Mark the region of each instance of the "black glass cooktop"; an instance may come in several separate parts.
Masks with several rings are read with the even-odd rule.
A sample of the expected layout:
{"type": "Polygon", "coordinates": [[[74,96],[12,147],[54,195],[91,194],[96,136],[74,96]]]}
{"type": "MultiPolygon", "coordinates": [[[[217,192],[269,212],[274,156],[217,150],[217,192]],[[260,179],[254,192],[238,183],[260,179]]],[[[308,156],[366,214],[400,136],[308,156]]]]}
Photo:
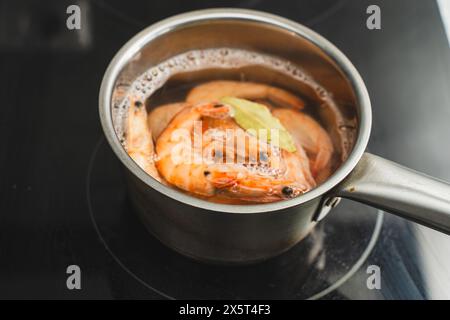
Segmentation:
{"type": "Polygon", "coordinates": [[[38,5],[31,1],[0,1],[0,132],[2,139],[0,149],[0,298],[148,298],[181,299],[185,298],[240,299],[413,299],[450,298],[450,237],[363,205],[345,200],[303,241],[285,254],[257,265],[230,267],[202,264],[178,255],[161,244],[147,232],[130,206],[120,164],[105,141],[99,124],[97,98],[102,75],[115,52],[132,36],[148,25],[176,13],[208,7],[238,7],[262,10],[281,15],[307,25],[333,42],[352,60],[364,79],[371,95],[374,117],[370,151],[420,171],[449,180],[450,138],[450,51],[437,5],[434,1],[363,1],[357,0],[325,1],[163,1],[156,6],[149,1],[48,1],[38,5]],[[84,14],[80,31],[66,29],[66,7],[77,3],[84,14]],[[376,3],[381,9],[381,30],[366,29],[366,7],[376,3]],[[68,265],[78,265],[81,270],[81,290],[69,290],[66,285],[68,265]],[[372,289],[367,285],[374,268],[380,271],[381,288],[372,289]]]}

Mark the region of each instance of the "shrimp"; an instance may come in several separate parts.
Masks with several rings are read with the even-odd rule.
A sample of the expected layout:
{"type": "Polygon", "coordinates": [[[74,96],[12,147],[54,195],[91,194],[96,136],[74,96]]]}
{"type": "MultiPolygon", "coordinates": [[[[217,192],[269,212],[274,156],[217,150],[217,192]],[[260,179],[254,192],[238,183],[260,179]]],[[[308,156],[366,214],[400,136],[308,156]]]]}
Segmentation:
{"type": "Polygon", "coordinates": [[[184,102],[177,102],[175,103],[166,104],[153,109],[148,115],[148,125],[151,131],[153,139],[157,139],[161,133],[167,126],[172,119],[178,112],[187,107],[191,104],[184,102]]]}
{"type": "Polygon", "coordinates": [[[303,100],[287,91],[279,88],[263,84],[250,82],[243,82],[224,80],[218,80],[216,81],[207,82],[193,88],[187,96],[186,101],[192,103],[216,101],[223,97],[228,96],[257,100],[266,99],[271,101],[278,105],[287,106],[292,107],[299,110],[303,108],[305,104],[303,100]]]}
{"type": "Polygon", "coordinates": [[[318,122],[311,117],[301,112],[293,110],[280,108],[272,111],[273,115],[279,119],[284,127],[290,132],[296,142],[303,147],[310,159],[310,165],[311,171],[316,180],[322,180],[326,179],[331,172],[331,159],[334,150],[332,142],[328,134],[321,126],[318,122]]]}
{"type": "MultiPolygon", "coordinates": [[[[193,161],[192,150],[192,137],[195,133],[195,121],[200,121],[203,116],[208,116],[217,118],[225,115],[229,112],[228,108],[224,109],[224,107],[214,108],[213,104],[205,104],[183,109],[174,117],[158,138],[156,144],[156,149],[158,156],[158,160],[156,164],[157,169],[164,178],[168,182],[183,190],[204,196],[210,196],[214,195],[215,189],[211,182],[206,178],[208,174],[208,169],[205,161],[193,161]]],[[[194,150],[194,151],[198,157],[198,150],[194,150]]]]}
{"type": "Polygon", "coordinates": [[[219,193],[225,195],[230,198],[236,198],[240,200],[254,202],[271,202],[283,199],[295,197],[309,190],[310,186],[286,177],[274,178],[270,176],[259,175],[254,173],[243,166],[237,166],[229,167],[216,170],[213,169],[210,178],[219,193]]]}
{"type": "Polygon", "coordinates": [[[297,181],[305,181],[305,183],[308,187],[308,189],[314,188],[316,185],[316,181],[312,174],[310,167],[310,162],[308,157],[305,151],[301,145],[297,141],[296,146],[296,152],[292,153],[283,150],[283,157],[285,161],[288,170],[290,170],[289,174],[297,181]]]}
{"type": "Polygon", "coordinates": [[[291,154],[283,150],[279,166],[276,158],[280,151],[277,147],[266,145],[255,136],[250,135],[237,126],[230,116],[230,110],[228,106],[215,103],[206,103],[183,109],[177,114],[157,139],[156,148],[158,155],[156,166],[164,179],[171,184],[181,189],[201,196],[210,197],[220,194],[244,201],[259,202],[270,202],[293,197],[303,193],[315,186],[314,181],[305,177],[305,170],[309,172],[308,161],[305,168],[303,162],[299,160],[297,153],[291,154]],[[234,148],[230,152],[229,143],[224,152],[218,152],[216,148],[212,148],[216,153],[214,158],[197,162],[192,160],[194,154],[200,150],[192,152],[192,139],[196,136],[195,121],[204,120],[201,125],[202,135],[200,153],[204,156],[205,151],[213,145],[219,143],[221,147],[227,139],[232,139],[232,147],[239,135],[243,135],[246,141],[244,149],[234,148]],[[249,161],[251,153],[259,155],[256,162],[249,161]],[[223,157],[228,158],[233,151],[231,162],[223,161],[223,157]],[[247,160],[243,162],[236,161],[238,155],[247,160]],[[264,155],[259,154],[264,149],[264,155]],[[231,138],[227,133],[232,132],[231,138]]]}
{"type": "Polygon", "coordinates": [[[128,154],[144,171],[157,180],[161,182],[159,174],[155,166],[154,160],[155,156],[152,135],[147,125],[147,113],[144,105],[138,103],[136,104],[132,98],[128,112],[126,127],[127,127],[126,140],[126,149],[128,154]]]}
{"type": "MultiPolygon", "coordinates": [[[[239,135],[244,135],[246,139],[243,150],[235,148],[236,157],[244,158],[252,165],[251,169],[262,171],[262,176],[268,172],[276,173],[280,176],[284,173],[285,182],[290,181],[302,181],[303,183],[300,189],[304,192],[316,186],[316,183],[311,173],[309,165],[309,159],[301,145],[297,143],[295,152],[291,153],[285,150],[281,150],[270,145],[266,145],[265,141],[260,141],[254,136],[245,133],[231,117],[224,119],[206,119],[207,126],[223,129],[233,129],[234,137],[230,138],[236,140],[225,145],[236,145],[239,135]],[[257,146],[256,151],[249,146],[257,146]],[[259,159],[259,163],[254,162],[259,159]],[[277,158],[281,155],[281,159],[277,158]]],[[[252,177],[257,183],[261,184],[264,180],[252,177]]],[[[248,181],[244,181],[247,177],[242,179],[242,184],[247,185],[248,181]]],[[[229,151],[226,148],[227,156],[229,151]]],[[[235,181],[236,185],[241,184],[235,181]]],[[[249,188],[247,191],[251,191],[249,188]]]]}
{"type": "Polygon", "coordinates": [[[210,170],[210,179],[220,194],[224,195],[229,198],[236,198],[240,200],[254,202],[271,202],[283,199],[293,198],[310,190],[316,185],[308,168],[308,161],[306,157],[306,167],[303,166],[305,163],[298,158],[298,154],[288,152],[283,149],[282,168],[277,171],[268,170],[268,167],[263,165],[251,166],[250,168],[245,165],[224,166],[210,170]]]}

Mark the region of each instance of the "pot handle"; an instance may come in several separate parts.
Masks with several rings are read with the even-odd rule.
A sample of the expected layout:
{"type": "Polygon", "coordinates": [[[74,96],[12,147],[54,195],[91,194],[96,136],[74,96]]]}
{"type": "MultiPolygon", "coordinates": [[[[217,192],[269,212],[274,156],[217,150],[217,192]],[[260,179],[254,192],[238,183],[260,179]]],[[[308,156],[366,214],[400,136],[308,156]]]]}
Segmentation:
{"type": "Polygon", "coordinates": [[[334,190],[335,196],[352,199],[387,211],[450,235],[450,184],[407,168],[393,162],[365,152],[353,171],[334,190]]]}

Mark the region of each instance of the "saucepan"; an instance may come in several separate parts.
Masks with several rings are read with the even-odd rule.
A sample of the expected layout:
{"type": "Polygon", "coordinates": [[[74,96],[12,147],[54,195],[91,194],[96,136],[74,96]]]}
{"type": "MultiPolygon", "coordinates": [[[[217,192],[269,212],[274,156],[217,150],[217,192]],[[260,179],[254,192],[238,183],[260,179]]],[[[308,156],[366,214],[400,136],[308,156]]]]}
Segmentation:
{"type": "Polygon", "coordinates": [[[365,152],[371,129],[371,105],[368,92],[360,75],[350,61],[329,41],[302,25],[275,15],[256,11],[236,9],[209,9],[182,14],[164,20],[145,29],[125,44],[112,60],[104,76],[99,95],[100,118],[106,138],[115,154],[125,166],[130,198],[139,215],[152,234],[169,247],[185,255],[199,260],[235,264],[256,262],[275,256],[287,250],[304,238],[321,219],[343,198],[349,198],[387,211],[448,234],[450,230],[450,185],[369,153],[365,152]],[[333,94],[345,114],[352,113],[357,119],[357,127],[353,145],[344,163],[321,185],[299,197],[274,203],[245,205],[218,204],[195,198],[160,183],[148,175],[129,157],[121,144],[115,128],[113,109],[120,97],[116,92],[127,90],[134,79],[151,67],[177,54],[190,50],[224,47],[247,49],[283,58],[301,66],[319,83],[333,94]]]}

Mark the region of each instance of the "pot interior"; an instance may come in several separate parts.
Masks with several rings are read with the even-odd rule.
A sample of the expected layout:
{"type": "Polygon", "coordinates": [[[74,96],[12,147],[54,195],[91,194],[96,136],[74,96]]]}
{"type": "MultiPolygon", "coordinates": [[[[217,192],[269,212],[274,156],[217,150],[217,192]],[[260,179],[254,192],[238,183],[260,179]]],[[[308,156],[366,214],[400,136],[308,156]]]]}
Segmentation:
{"type": "MultiPolygon", "coordinates": [[[[262,82],[289,90],[305,98],[315,102],[318,107],[316,111],[322,123],[330,134],[343,165],[352,153],[360,132],[361,108],[361,96],[367,99],[364,86],[363,92],[355,93],[355,80],[348,79],[349,70],[343,70],[327,51],[337,50],[326,43],[320,47],[312,42],[307,37],[264,21],[224,16],[211,19],[201,18],[182,21],[174,27],[164,27],[164,22],[149,33],[145,30],[126,45],[128,52],[121,54],[129,57],[116,76],[111,96],[110,111],[115,132],[120,136],[123,132],[123,113],[116,113],[115,110],[127,107],[122,104],[126,94],[136,79],[152,68],[173,57],[191,50],[205,50],[217,48],[225,48],[240,49],[275,57],[297,66],[321,88],[327,93],[326,97],[321,96],[321,90],[314,90],[309,82],[299,81],[275,71],[255,65],[229,70],[225,68],[188,70],[172,75],[164,85],[183,82],[194,83],[212,79],[242,79],[243,73],[246,80],[262,82]]],[[[325,192],[338,183],[354,166],[364,150],[370,128],[370,116],[369,119],[369,124],[359,150],[358,154],[354,155],[349,168],[331,183],[313,190],[316,196],[325,192]]],[[[172,25],[175,18],[166,25],[172,25]]],[[[155,97],[150,96],[149,100],[155,97]]]]}

